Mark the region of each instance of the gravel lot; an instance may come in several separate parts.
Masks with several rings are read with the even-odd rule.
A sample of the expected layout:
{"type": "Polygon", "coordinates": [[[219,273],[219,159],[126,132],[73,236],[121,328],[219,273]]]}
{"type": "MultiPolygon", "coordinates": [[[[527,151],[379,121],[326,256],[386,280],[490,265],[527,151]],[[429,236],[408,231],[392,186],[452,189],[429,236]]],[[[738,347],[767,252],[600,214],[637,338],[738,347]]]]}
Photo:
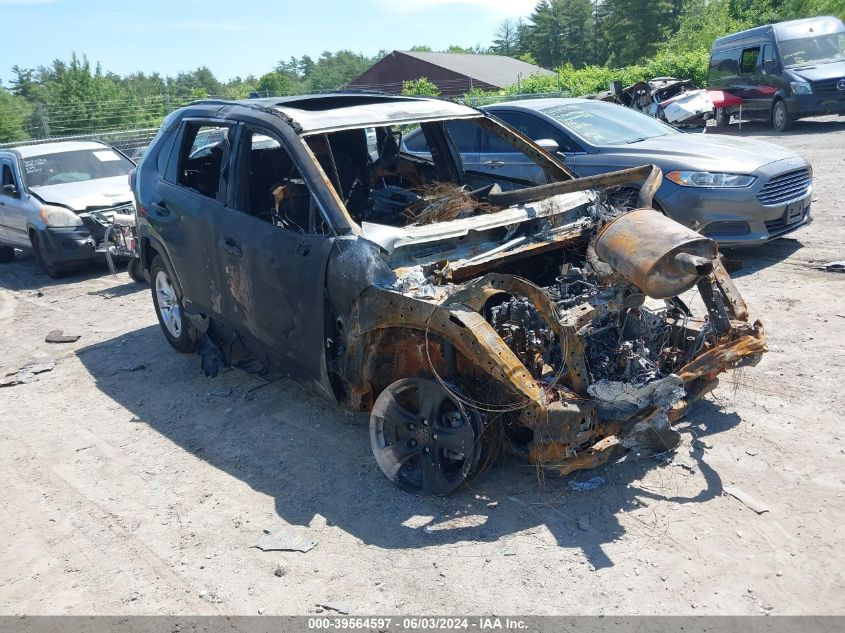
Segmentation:
{"type": "Polygon", "coordinates": [[[0,391],[0,614],[305,614],[332,603],[356,614],[680,614],[845,614],[845,544],[845,446],[843,376],[845,360],[845,275],[817,270],[819,263],[845,259],[845,208],[843,202],[845,120],[834,118],[800,122],[786,135],[758,126],[743,126],[742,134],[783,144],[806,156],[816,168],[814,223],[788,239],[728,255],[746,264],[734,277],[754,313],[766,322],[770,351],[759,366],[726,376],[713,397],[692,409],[681,449],[670,463],[633,458],[565,479],[541,479],[532,468],[507,460],[466,490],[446,499],[415,499],[392,487],[380,473],[369,451],[366,417],[346,414],[287,381],[267,386],[239,370],[205,379],[197,356],[175,354],[159,331],[148,288],[96,268],[55,283],[38,271],[30,255],[0,269],[0,374],[14,371],[32,359],[54,358],[55,368],[35,381],[0,391]],[[319,543],[310,552],[264,552],[252,546],[263,532],[285,527],[319,543]],[[722,490],[734,486],[764,502],[771,511],[759,515],[722,490]],[[594,492],[571,492],[567,482],[597,475],[606,477],[608,484],[594,492]],[[56,328],[82,335],[76,344],[45,344],[45,333],[56,328]]]}

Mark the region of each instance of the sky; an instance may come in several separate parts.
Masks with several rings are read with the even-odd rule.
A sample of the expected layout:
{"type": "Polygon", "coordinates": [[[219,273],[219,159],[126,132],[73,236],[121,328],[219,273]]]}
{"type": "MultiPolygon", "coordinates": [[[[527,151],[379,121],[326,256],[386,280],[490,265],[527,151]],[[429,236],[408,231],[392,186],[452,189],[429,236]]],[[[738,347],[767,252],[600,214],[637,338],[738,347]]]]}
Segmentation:
{"type": "Polygon", "coordinates": [[[438,51],[454,43],[462,46],[489,45],[499,24],[505,19],[528,16],[538,0],[299,0],[61,0],[0,0],[0,23],[4,24],[0,47],[0,79],[5,85],[12,78],[11,67],[16,64],[25,68],[48,65],[56,58],[67,60],[74,51],[102,64],[103,68],[122,75],[139,70],[169,75],[207,65],[220,80],[269,72],[279,61],[307,54],[315,58],[327,50],[349,49],[372,56],[380,50],[406,50],[415,45],[427,45],[438,51]]]}

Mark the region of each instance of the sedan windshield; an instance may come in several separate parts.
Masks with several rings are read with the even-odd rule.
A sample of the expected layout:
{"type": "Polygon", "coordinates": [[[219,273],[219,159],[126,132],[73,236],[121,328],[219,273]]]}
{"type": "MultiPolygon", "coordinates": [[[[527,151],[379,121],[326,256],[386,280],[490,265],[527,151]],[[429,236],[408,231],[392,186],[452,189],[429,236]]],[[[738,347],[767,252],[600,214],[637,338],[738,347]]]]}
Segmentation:
{"type": "Polygon", "coordinates": [[[779,42],[780,51],[784,64],[788,67],[804,66],[845,60],[845,33],[840,32],[811,37],[788,40],[779,42]]]}
{"type": "Polygon", "coordinates": [[[107,178],[118,176],[126,176],[134,166],[132,162],[110,148],[104,147],[100,149],[90,149],[47,154],[24,158],[25,180],[29,187],[47,186],[107,178]]]}
{"type": "Polygon", "coordinates": [[[646,139],[679,133],[676,130],[655,119],[619,105],[596,101],[588,103],[566,103],[546,108],[541,111],[559,122],[563,127],[592,144],[597,145],[613,145],[631,143],[646,139]]]}

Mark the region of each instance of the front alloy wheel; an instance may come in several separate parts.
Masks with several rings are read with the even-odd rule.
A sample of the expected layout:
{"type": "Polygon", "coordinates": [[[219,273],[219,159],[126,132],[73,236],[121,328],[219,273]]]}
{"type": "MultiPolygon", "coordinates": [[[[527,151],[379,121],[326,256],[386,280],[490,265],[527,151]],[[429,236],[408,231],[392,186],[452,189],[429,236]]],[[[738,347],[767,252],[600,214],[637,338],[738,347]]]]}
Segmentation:
{"type": "Polygon", "coordinates": [[[460,395],[454,387],[426,378],[410,378],[396,381],[385,389],[376,400],[370,417],[370,431],[371,447],[380,469],[392,482],[406,492],[423,495],[445,495],[455,490],[475,474],[482,452],[482,432],[479,414],[462,403],[460,395]]]}

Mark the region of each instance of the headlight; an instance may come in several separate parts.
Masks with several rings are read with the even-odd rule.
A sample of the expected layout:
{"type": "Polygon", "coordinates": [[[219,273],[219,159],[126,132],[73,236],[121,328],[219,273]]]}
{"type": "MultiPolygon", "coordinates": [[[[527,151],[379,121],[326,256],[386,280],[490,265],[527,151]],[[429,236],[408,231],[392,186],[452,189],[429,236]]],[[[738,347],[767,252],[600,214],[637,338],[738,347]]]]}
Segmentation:
{"type": "Polygon", "coordinates": [[[746,187],[752,184],[756,180],[756,176],[738,174],[684,171],[674,171],[666,174],[666,178],[679,185],[689,187],[700,187],[733,188],[746,187]]]}
{"type": "Polygon", "coordinates": [[[806,95],[813,94],[812,87],[810,83],[803,81],[795,81],[790,83],[794,95],[806,95]]]}
{"type": "Polygon", "coordinates": [[[83,224],[82,219],[76,214],[66,208],[50,205],[46,205],[41,208],[39,215],[47,226],[56,228],[63,227],[77,227],[83,224]]]}

